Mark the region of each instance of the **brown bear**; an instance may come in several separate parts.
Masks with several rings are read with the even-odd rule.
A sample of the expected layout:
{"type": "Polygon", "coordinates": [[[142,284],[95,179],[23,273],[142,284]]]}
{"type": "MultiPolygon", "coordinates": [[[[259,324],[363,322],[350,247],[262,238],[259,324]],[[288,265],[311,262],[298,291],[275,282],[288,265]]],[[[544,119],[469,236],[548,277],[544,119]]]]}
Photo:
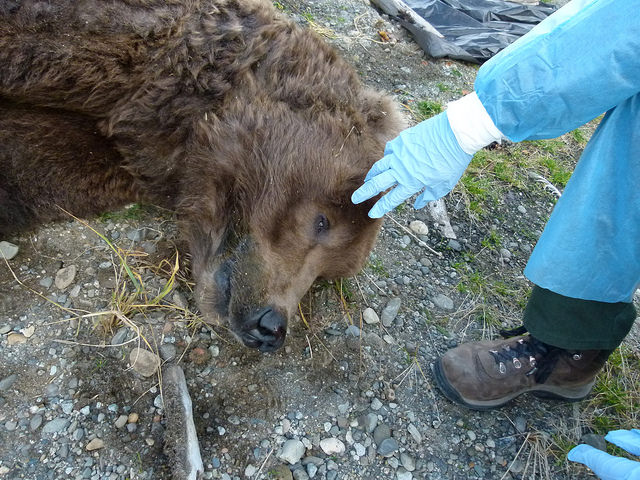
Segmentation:
{"type": "Polygon", "coordinates": [[[385,145],[404,125],[391,99],[362,85],[353,69],[316,35],[284,17],[266,0],[12,0],[0,3],[0,238],[40,223],[65,216],[58,207],[84,217],[132,202],[147,202],[174,209],[189,246],[199,308],[207,321],[224,321],[244,344],[267,352],[279,348],[285,339],[286,326],[300,299],[316,278],[351,276],[363,266],[381,224],[366,215],[374,200],[355,206],[349,196],[360,185],[370,166],[381,156],[385,145]]]}

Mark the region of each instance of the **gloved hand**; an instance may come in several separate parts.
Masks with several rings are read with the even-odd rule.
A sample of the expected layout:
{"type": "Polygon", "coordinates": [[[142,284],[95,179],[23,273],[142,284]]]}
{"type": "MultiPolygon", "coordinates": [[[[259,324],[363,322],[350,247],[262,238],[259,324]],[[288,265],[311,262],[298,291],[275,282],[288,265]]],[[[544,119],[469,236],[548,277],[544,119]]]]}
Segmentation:
{"type": "Polygon", "coordinates": [[[383,158],[374,164],[366,176],[364,184],[353,193],[352,200],[356,205],[394,186],[395,188],[382,197],[369,212],[370,217],[379,218],[417,192],[423,191],[414,204],[414,208],[422,208],[429,202],[446,195],[457,183],[473,156],[462,150],[452,130],[447,117],[448,113],[444,112],[402,132],[399,136],[387,143],[383,158]]]}
{"type": "MultiPolygon", "coordinates": [[[[636,480],[640,479],[640,463],[624,458],[615,457],[585,444],[581,444],[573,448],[568,454],[569,460],[581,463],[588,467],[603,480],[636,480]]],[[[635,455],[640,455],[640,430],[634,429],[632,430],[618,430],[609,432],[605,437],[606,440],[614,444],[635,455]]]]}

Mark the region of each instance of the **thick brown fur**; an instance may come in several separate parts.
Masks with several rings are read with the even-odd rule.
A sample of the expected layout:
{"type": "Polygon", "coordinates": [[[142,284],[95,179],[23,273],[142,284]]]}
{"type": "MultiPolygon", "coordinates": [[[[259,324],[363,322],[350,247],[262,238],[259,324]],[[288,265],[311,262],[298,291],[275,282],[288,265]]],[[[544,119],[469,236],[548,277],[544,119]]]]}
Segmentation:
{"type": "Polygon", "coordinates": [[[348,200],[372,163],[380,157],[385,145],[404,125],[389,98],[362,86],[354,71],[318,37],[279,15],[268,0],[11,0],[0,5],[0,238],[61,216],[58,206],[83,217],[138,200],[176,209],[190,247],[199,304],[207,320],[224,319],[246,344],[267,350],[280,345],[284,335],[265,341],[255,329],[266,309],[287,319],[315,278],[351,275],[361,268],[380,226],[365,215],[371,203],[355,206],[348,200]]]}

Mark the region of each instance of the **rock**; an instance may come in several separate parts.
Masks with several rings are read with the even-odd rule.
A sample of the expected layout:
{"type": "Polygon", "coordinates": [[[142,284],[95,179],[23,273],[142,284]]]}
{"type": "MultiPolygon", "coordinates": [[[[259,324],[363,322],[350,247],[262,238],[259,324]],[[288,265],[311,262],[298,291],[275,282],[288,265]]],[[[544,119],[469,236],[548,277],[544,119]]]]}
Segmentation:
{"type": "Polygon", "coordinates": [[[92,451],[100,449],[104,447],[104,441],[99,438],[95,438],[89,442],[85,447],[87,451],[92,451]]]}
{"type": "Polygon", "coordinates": [[[606,452],[606,444],[604,436],[595,434],[584,434],[581,438],[581,442],[591,446],[595,448],[606,452]]]}
{"type": "Polygon", "coordinates": [[[516,416],[514,421],[516,430],[520,433],[524,433],[527,429],[527,423],[526,419],[522,416],[516,416]]]}
{"type": "Polygon", "coordinates": [[[149,377],[155,374],[161,362],[159,357],[150,351],[137,347],[136,347],[131,350],[129,357],[129,362],[133,369],[145,377],[149,377]]]}
{"type": "Polygon", "coordinates": [[[297,469],[292,472],[294,480],[309,480],[309,476],[306,471],[305,469],[297,469]]]}
{"type": "Polygon", "coordinates": [[[0,335],[3,335],[8,333],[11,331],[11,327],[8,325],[4,325],[0,326],[0,335]]]}
{"type": "Polygon", "coordinates": [[[434,304],[439,308],[443,309],[444,310],[453,310],[454,306],[453,300],[443,294],[439,294],[432,299],[434,304]]]}
{"type": "Polygon", "coordinates": [[[372,413],[368,413],[367,415],[364,415],[359,418],[358,422],[364,429],[368,433],[372,433],[376,429],[378,422],[378,418],[376,414],[372,413]]]}
{"type": "Polygon", "coordinates": [[[428,226],[423,222],[419,220],[415,220],[411,222],[410,221],[409,227],[411,231],[417,235],[428,235],[429,231],[428,226]]]}
{"type": "Polygon", "coordinates": [[[5,258],[9,260],[13,259],[17,254],[19,250],[19,247],[9,242],[5,241],[0,241],[0,259],[5,258]]]}
{"type": "Polygon", "coordinates": [[[58,417],[58,418],[52,420],[46,423],[42,429],[43,433],[56,433],[61,431],[65,429],[69,425],[70,421],[65,418],[58,417]]]}
{"type": "Polygon", "coordinates": [[[134,412],[133,412],[129,414],[127,419],[128,423],[132,423],[133,424],[137,423],[139,418],[139,414],[134,412]]]}
{"type": "Polygon", "coordinates": [[[371,403],[371,409],[375,411],[380,410],[380,407],[381,409],[383,405],[382,403],[378,398],[374,398],[371,403]]]}
{"type": "Polygon", "coordinates": [[[56,273],[55,280],[55,286],[60,290],[64,290],[73,283],[77,272],[77,268],[74,264],[69,266],[61,269],[56,273]]]}
{"type": "Polygon", "coordinates": [[[334,437],[326,438],[320,441],[320,447],[324,453],[328,455],[341,454],[345,452],[346,448],[344,443],[340,440],[334,437]]]}
{"type": "Polygon", "coordinates": [[[39,281],[39,285],[40,285],[46,289],[48,289],[52,286],[53,282],[53,278],[49,276],[43,278],[39,281]]]}
{"type": "Polygon", "coordinates": [[[413,476],[411,472],[407,471],[404,469],[398,469],[396,473],[396,479],[399,480],[412,480],[413,476]]]}
{"type": "Polygon", "coordinates": [[[389,426],[385,424],[379,424],[375,429],[373,433],[375,443],[379,446],[383,441],[391,436],[391,432],[389,426]]]}
{"type": "Polygon", "coordinates": [[[363,319],[366,324],[376,324],[380,322],[380,320],[376,312],[371,308],[366,308],[363,312],[363,319]]]}
{"type": "Polygon", "coordinates": [[[33,431],[37,430],[39,428],[43,421],[43,419],[42,415],[37,414],[32,417],[29,424],[30,430],[33,431]]]}
{"type": "Polygon", "coordinates": [[[163,360],[168,361],[172,360],[176,357],[177,353],[177,351],[176,347],[172,344],[164,343],[166,344],[162,344],[159,348],[159,352],[160,356],[163,360]]]}
{"type": "Polygon", "coordinates": [[[406,428],[416,443],[420,444],[422,441],[422,437],[420,433],[416,427],[412,424],[408,424],[410,425],[406,428]]]}
{"type": "Polygon", "coordinates": [[[14,384],[18,377],[17,374],[11,374],[0,381],[0,391],[8,390],[14,384]]]}
{"type": "Polygon", "coordinates": [[[128,416],[126,415],[120,415],[116,421],[115,422],[115,427],[119,429],[123,428],[126,424],[128,419],[128,416]]]}
{"type": "Polygon", "coordinates": [[[259,470],[254,466],[250,464],[245,468],[245,469],[244,473],[245,477],[250,478],[259,470]]]}
{"type": "Polygon", "coordinates": [[[278,455],[278,458],[287,462],[292,465],[300,461],[306,450],[303,443],[299,440],[295,439],[290,439],[285,442],[282,447],[281,451],[278,455]]]}
{"type": "Polygon", "coordinates": [[[350,325],[345,331],[345,335],[357,338],[360,337],[360,329],[355,325],[350,325]]]}
{"type": "Polygon", "coordinates": [[[392,455],[399,449],[399,445],[397,441],[393,438],[386,438],[380,443],[377,451],[381,456],[388,457],[392,455]]]}
{"type": "Polygon", "coordinates": [[[402,465],[407,471],[412,472],[415,470],[416,466],[415,459],[411,456],[405,452],[403,452],[400,456],[400,461],[402,465]]]}
{"type": "Polygon", "coordinates": [[[24,335],[20,333],[13,332],[8,335],[8,345],[13,345],[24,344],[27,340],[27,339],[24,335]]]}
{"type": "Polygon", "coordinates": [[[401,304],[401,300],[398,296],[389,301],[387,305],[383,310],[381,316],[381,321],[385,327],[391,327],[395,318],[399,311],[401,304]]]}
{"type": "Polygon", "coordinates": [[[120,345],[124,343],[127,339],[129,332],[130,331],[128,327],[122,327],[117,330],[117,331],[113,336],[111,340],[111,345],[120,345]]]}
{"type": "Polygon", "coordinates": [[[527,212],[526,208],[522,205],[518,205],[517,210],[522,214],[526,214],[527,212]]]}
{"type": "Polygon", "coordinates": [[[458,252],[462,250],[462,245],[458,241],[454,239],[450,239],[448,243],[448,247],[455,251],[459,251],[458,252]]]}

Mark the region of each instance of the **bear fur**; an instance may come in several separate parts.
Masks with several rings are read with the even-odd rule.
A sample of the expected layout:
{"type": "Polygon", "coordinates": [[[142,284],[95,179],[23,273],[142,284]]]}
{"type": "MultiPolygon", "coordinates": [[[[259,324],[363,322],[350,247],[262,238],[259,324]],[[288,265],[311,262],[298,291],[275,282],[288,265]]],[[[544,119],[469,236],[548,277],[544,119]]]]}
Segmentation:
{"type": "Polygon", "coordinates": [[[349,198],[389,141],[405,126],[391,99],[362,85],[353,69],[316,35],[285,18],[266,0],[10,0],[0,4],[0,238],[66,215],[59,207],[83,218],[133,202],[151,203],[175,210],[190,251],[192,271],[197,285],[196,298],[205,320],[225,322],[246,345],[268,351],[283,345],[287,319],[293,315],[302,296],[317,277],[333,278],[353,275],[363,266],[381,224],[366,215],[374,200],[354,206],[349,198]]]}

